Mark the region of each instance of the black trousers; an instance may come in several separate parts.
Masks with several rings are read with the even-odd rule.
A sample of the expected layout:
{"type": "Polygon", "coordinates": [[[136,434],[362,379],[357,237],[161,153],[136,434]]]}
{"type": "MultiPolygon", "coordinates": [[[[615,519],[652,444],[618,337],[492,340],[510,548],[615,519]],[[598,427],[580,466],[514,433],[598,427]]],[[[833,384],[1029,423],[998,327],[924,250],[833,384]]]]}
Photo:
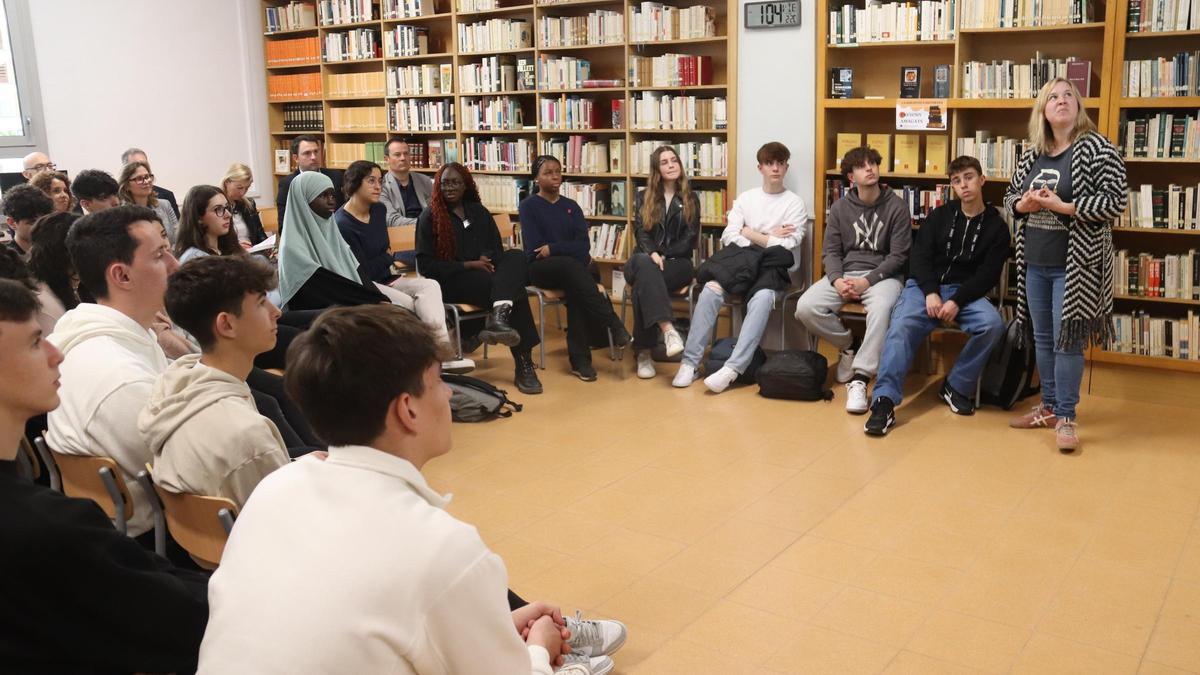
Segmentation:
{"type": "MultiPolygon", "coordinates": [[[[520,335],[522,341],[512,349],[513,354],[528,354],[540,341],[534,321],[526,288],[528,277],[528,266],[523,251],[510,250],[493,259],[495,270],[492,274],[480,269],[465,269],[450,275],[441,275],[434,277],[441,287],[444,302],[470,304],[489,309],[495,301],[512,301],[513,307],[510,322],[520,335]]],[[[463,333],[473,335],[483,328],[483,319],[463,322],[463,333]]]]}
{"type": "Polygon", "coordinates": [[[309,327],[324,310],[301,310],[284,312],[279,317],[277,325],[277,340],[274,348],[257,356],[254,363],[257,368],[286,370],[286,352],[293,340],[309,327]]]}
{"type": "Polygon", "coordinates": [[[660,322],[673,320],[670,293],[675,292],[689,283],[695,273],[691,260],[684,258],[665,258],[662,271],[648,254],[636,253],[625,263],[624,272],[626,283],[632,285],[632,300],[634,316],[633,341],[635,349],[652,349],[657,343],[660,322]]]}
{"type": "Polygon", "coordinates": [[[553,256],[533,261],[529,265],[529,277],[535,286],[564,291],[568,317],[567,338],[568,354],[573,362],[590,362],[593,345],[607,345],[607,329],[621,323],[614,312],[609,298],[597,290],[598,271],[574,258],[566,256],[553,256]]]}
{"type": "Polygon", "coordinates": [[[313,432],[301,410],[287,395],[284,389],[283,378],[255,367],[247,378],[247,383],[251,390],[259,413],[273,422],[277,427],[293,458],[315,449],[323,449],[327,446],[313,432]]]}

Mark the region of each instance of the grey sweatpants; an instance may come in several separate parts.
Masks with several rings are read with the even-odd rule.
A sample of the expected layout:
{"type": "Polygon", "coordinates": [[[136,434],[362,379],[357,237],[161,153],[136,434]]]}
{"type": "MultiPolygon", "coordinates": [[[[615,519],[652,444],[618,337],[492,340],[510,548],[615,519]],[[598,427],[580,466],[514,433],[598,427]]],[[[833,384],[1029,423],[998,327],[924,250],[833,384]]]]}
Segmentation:
{"type": "MultiPolygon", "coordinates": [[[[903,290],[903,282],[897,278],[888,278],[870,286],[863,295],[861,301],[867,311],[865,335],[862,344],[855,355],[853,366],[855,373],[873,377],[876,373],[888,329],[893,306],[903,290]]],[[[827,277],[823,277],[800,296],[794,316],[814,335],[829,342],[842,351],[852,345],[852,335],[836,314],[845,304],[827,277]]],[[[846,277],[863,276],[867,273],[847,273],[846,277]]]]}

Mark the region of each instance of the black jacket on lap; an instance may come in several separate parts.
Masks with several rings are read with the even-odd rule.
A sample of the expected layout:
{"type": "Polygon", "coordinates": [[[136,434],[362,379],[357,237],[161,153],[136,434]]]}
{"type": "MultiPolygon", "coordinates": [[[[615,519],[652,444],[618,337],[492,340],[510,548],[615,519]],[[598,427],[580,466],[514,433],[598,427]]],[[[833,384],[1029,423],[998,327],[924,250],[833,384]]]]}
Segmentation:
{"type": "Polygon", "coordinates": [[[795,262],[791,251],[780,246],[772,246],[765,249],[758,246],[743,247],[732,245],[721,249],[703,263],[697,272],[697,283],[703,284],[709,281],[716,281],[729,294],[741,296],[748,300],[759,290],[768,289],[777,291],[786,289],[790,285],[789,269],[795,262]]]}
{"type": "Polygon", "coordinates": [[[117,532],[99,506],[89,500],[71,498],[18,477],[9,462],[0,462],[0,671],[16,673],[185,673],[194,671],[208,615],[206,574],[177,569],[168,562],[141,547],[136,541],[117,532]]]}
{"type": "Polygon", "coordinates": [[[986,295],[997,283],[1010,251],[1010,238],[1008,225],[994,206],[986,205],[982,214],[969,219],[961,214],[961,201],[953,200],[930,212],[916,234],[909,258],[909,277],[915,280],[925,294],[938,293],[941,284],[959,284],[955,295],[942,301],[952,300],[961,307],[986,295]]]}

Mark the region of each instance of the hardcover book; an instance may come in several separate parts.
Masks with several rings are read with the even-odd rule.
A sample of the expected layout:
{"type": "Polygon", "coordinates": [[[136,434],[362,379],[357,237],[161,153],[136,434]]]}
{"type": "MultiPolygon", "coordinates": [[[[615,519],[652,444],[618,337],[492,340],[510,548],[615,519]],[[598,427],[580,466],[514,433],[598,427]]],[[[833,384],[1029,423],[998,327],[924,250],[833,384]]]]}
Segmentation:
{"type": "Polygon", "coordinates": [[[1082,96],[1087,97],[1091,96],[1092,66],[1091,61],[1075,60],[1067,61],[1067,79],[1076,86],[1082,96]]]}
{"type": "Polygon", "coordinates": [[[946,98],[950,97],[950,81],[951,65],[936,65],[934,73],[933,98],[946,98]]]}
{"type": "Polygon", "coordinates": [[[925,160],[925,174],[938,175],[945,174],[947,170],[948,138],[943,135],[926,135],[925,160]]]}
{"type": "Polygon", "coordinates": [[[837,133],[836,156],[836,161],[839,163],[846,153],[862,145],[862,135],[859,133],[837,133]]]}
{"type": "Polygon", "coordinates": [[[830,98],[852,98],[852,93],[853,69],[848,67],[833,67],[831,71],[830,98]]]}
{"type": "Polygon", "coordinates": [[[895,141],[894,173],[919,173],[920,136],[912,134],[896,134],[895,141]]]}
{"type": "Polygon", "coordinates": [[[877,151],[881,155],[881,160],[879,165],[880,171],[884,172],[889,171],[891,164],[891,134],[867,134],[867,146],[877,151]]]}
{"type": "Polygon", "coordinates": [[[917,66],[902,66],[900,77],[900,98],[920,98],[921,72],[921,68],[917,66]]]}

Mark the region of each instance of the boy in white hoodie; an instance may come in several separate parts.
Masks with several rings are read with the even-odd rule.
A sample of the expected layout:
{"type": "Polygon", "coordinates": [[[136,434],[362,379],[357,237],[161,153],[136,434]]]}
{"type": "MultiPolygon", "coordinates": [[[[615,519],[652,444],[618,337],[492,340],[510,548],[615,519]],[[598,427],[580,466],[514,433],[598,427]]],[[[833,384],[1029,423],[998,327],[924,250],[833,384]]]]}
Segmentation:
{"type": "Polygon", "coordinates": [[[138,420],[138,427],[154,456],[153,481],[168,491],[228,498],[241,508],[259,480],[290,461],[286,446],[275,424],[259,413],[246,381],[257,355],[275,347],[278,320],[281,312],[265,295],[276,286],[274,269],[257,257],[238,255],[201,257],[184,265],[170,279],[165,300],[169,316],[200,343],[202,353],[180,357],[159,377],[138,420]]]}
{"type": "Polygon", "coordinates": [[[149,398],[154,382],[169,364],[154,331],[162,328],[155,317],[162,308],[169,275],[179,268],[162,224],[154,210],[129,204],[80,217],[68,234],[67,245],[81,282],[98,302],[81,304],[64,314],[48,339],[65,355],[61,368],[61,405],[48,415],[47,441],[54,450],[67,454],[110,457],[117,463],[133,501],[133,516],[127,523],[127,533],[136,538],[152,529],[152,511],[134,477],[153,456],[137,428],[136,419],[149,398]]]}

